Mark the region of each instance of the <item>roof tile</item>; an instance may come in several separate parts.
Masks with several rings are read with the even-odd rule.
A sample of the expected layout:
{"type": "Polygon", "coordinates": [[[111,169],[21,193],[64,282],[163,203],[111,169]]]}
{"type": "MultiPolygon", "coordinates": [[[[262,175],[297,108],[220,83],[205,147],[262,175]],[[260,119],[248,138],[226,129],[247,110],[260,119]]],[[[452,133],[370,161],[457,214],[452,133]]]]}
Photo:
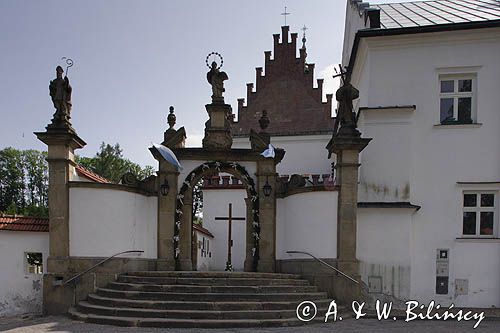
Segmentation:
{"type": "Polygon", "coordinates": [[[0,214],[0,230],[15,231],[41,232],[49,232],[49,218],[42,218],[30,217],[15,215],[8,215],[0,214]]]}

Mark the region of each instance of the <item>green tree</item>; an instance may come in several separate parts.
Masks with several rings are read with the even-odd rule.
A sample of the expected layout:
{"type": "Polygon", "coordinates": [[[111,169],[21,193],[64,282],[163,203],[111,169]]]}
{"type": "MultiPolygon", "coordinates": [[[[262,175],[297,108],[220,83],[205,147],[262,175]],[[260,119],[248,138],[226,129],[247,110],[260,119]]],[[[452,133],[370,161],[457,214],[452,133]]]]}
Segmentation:
{"type": "Polygon", "coordinates": [[[150,165],[143,168],[139,165],[123,157],[123,153],[119,144],[112,145],[102,142],[99,150],[93,158],[85,157],[77,157],[77,163],[97,174],[113,182],[118,183],[123,175],[128,172],[132,172],[137,178],[141,180],[153,174],[155,170],[150,165]]]}
{"type": "Polygon", "coordinates": [[[19,214],[40,217],[48,217],[48,165],[46,161],[47,153],[34,150],[28,150],[22,151],[10,147],[0,150],[0,210],[10,214],[19,214]]]}
{"type": "Polygon", "coordinates": [[[47,153],[34,150],[26,150],[22,152],[23,164],[25,171],[26,181],[25,181],[27,193],[27,205],[37,207],[46,207],[48,203],[48,166],[46,161],[47,153]]]}
{"type": "Polygon", "coordinates": [[[21,151],[20,151],[10,147],[0,150],[0,211],[11,210],[13,206],[22,210],[25,206],[26,201],[25,196],[25,178],[24,165],[21,151]]]}

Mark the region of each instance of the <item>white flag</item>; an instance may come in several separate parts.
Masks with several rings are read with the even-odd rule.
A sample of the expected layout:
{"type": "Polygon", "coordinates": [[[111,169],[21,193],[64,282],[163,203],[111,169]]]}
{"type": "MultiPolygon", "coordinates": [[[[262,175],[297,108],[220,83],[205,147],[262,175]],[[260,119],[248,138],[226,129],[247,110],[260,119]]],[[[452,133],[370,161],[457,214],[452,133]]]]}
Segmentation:
{"type": "Polygon", "coordinates": [[[268,147],[268,148],[261,153],[262,156],[266,158],[273,158],[275,157],[275,153],[274,148],[270,143],[268,147]]]}

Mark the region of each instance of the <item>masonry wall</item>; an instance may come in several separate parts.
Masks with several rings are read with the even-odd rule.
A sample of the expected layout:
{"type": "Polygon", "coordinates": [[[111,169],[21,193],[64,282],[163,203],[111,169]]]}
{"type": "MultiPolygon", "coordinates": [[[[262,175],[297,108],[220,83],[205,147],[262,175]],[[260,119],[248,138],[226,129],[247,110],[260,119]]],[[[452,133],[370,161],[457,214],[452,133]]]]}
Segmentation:
{"type": "Polygon", "coordinates": [[[334,259],[337,255],[337,202],[338,192],[334,191],[326,191],[322,192],[314,192],[295,194],[282,199],[278,199],[277,204],[277,260],[298,259],[310,259],[310,257],[303,255],[290,255],[285,252],[291,250],[308,252],[320,258],[334,259]]]}
{"type": "Polygon", "coordinates": [[[157,196],[150,197],[128,191],[102,188],[70,188],[70,255],[82,257],[107,257],[123,251],[132,250],[143,250],[142,258],[157,258],[157,196]]]}
{"type": "Polygon", "coordinates": [[[411,275],[411,266],[412,220],[413,209],[389,208],[358,208],[357,257],[360,262],[360,274],[363,281],[368,284],[376,284],[378,279],[381,283],[381,287],[379,291],[372,293],[375,298],[382,299],[387,296],[406,301],[410,297],[411,275]]]}
{"type": "Polygon", "coordinates": [[[215,270],[213,265],[214,259],[214,252],[213,250],[216,244],[214,238],[210,237],[203,233],[198,231],[194,232],[196,238],[196,242],[197,252],[196,250],[197,258],[197,262],[196,271],[210,271],[215,270]]]}
{"type": "Polygon", "coordinates": [[[41,252],[43,256],[43,262],[44,274],[46,271],[46,260],[48,255],[49,243],[49,237],[48,232],[29,232],[7,231],[0,231],[0,261],[1,265],[0,274],[0,317],[30,313],[41,313],[42,307],[42,274],[31,274],[26,272],[24,252],[41,252]]]}

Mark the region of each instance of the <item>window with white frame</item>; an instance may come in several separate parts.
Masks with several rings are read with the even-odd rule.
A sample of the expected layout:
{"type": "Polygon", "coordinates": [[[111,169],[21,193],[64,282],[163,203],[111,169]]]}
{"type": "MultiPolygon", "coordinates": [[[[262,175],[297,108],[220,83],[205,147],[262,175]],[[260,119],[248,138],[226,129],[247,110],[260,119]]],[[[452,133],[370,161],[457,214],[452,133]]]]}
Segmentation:
{"type": "Polygon", "coordinates": [[[26,273],[31,274],[43,274],[43,257],[42,253],[32,252],[26,252],[24,253],[25,261],[25,267],[26,273]]]}
{"type": "Polygon", "coordinates": [[[462,75],[455,74],[453,75],[440,75],[439,79],[440,97],[440,124],[469,124],[475,122],[475,95],[476,79],[474,74],[462,75]]]}
{"type": "Polygon", "coordinates": [[[498,216],[497,218],[497,207],[496,203],[497,197],[497,192],[463,192],[463,227],[462,232],[465,237],[495,237],[496,233],[498,216]]]}

